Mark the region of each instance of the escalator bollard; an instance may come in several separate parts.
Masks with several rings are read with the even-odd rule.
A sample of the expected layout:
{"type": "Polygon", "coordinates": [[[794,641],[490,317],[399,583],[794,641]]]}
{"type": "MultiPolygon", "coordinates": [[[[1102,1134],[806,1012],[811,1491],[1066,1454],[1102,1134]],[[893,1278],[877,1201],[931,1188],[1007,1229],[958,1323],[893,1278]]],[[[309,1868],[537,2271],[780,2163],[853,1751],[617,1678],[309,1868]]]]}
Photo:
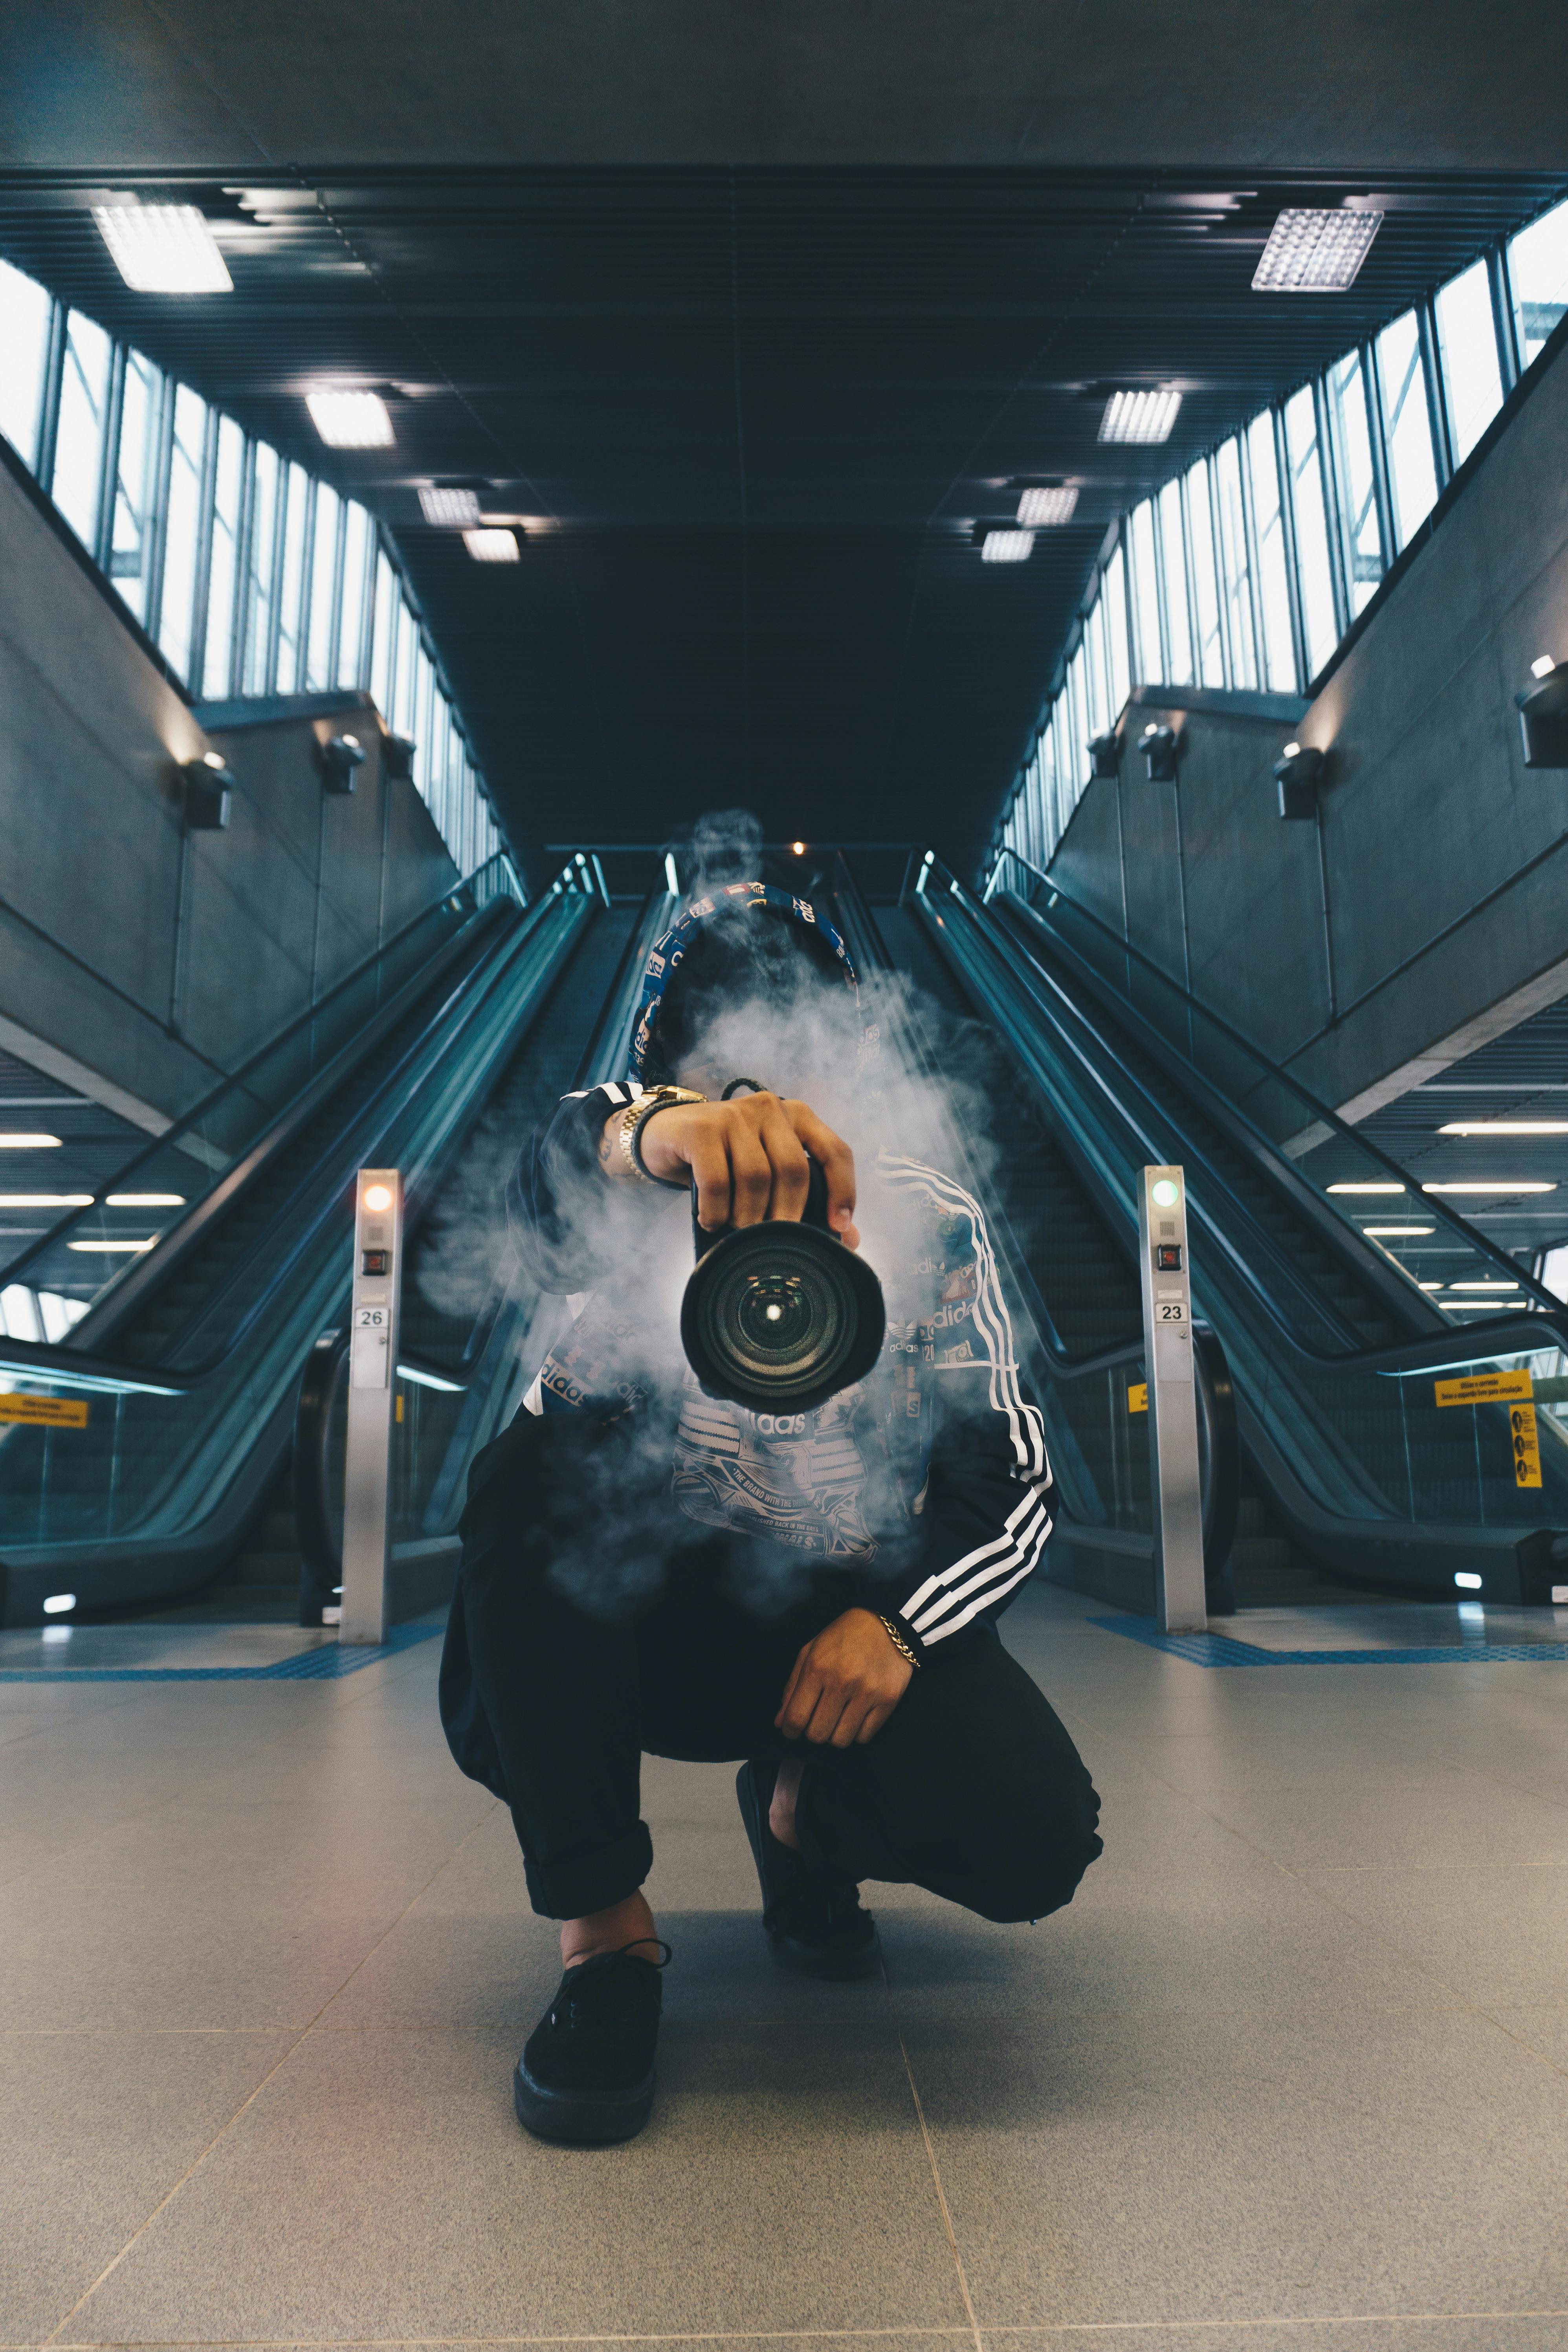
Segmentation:
{"type": "Polygon", "coordinates": [[[1191,1288],[1184,1171],[1180,1166],[1149,1166],[1142,1171],[1140,1202],[1140,1244],[1155,1545],[1156,1608],[1161,1630],[1169,1633],[1205,1631],[1207,1619],[1191,1288]]]}
{"type": "Polygon", "coordinates": [[[346,1645],[379,1644],[385,1640],[391,1455],[395,1408],[403,1246],[404,1197],[400,1171],[364,1169],[357,1176],[347,1417],[340,1642],[346,1645]]]}

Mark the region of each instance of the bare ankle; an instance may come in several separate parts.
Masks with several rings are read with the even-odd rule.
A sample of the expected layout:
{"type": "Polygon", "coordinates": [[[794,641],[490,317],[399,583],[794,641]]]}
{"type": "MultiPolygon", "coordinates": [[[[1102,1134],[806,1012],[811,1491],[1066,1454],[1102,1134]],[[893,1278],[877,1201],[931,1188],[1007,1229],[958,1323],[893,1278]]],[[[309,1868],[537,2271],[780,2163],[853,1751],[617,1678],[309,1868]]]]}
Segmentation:
{"type": "Polygon", "coordinates": [[[800,1851],[801,1843],[795,1824],[796,1805],[804,1771],[804,1760],[785,1759],[778,1767],[769,1814],[769,1827],[775,1839],[789,1849],[800,1851]]]}
{"type": "Polygon", "coordinates": [[[662,1951],[654,1917],[645,1898],[640,1892],[605,1910],[563,1922],[561,1928],[561,1948],[563,1966],[570,1968],[603,1953],[629,1950],[634,1956],[657,1960],[662,1951]]]}

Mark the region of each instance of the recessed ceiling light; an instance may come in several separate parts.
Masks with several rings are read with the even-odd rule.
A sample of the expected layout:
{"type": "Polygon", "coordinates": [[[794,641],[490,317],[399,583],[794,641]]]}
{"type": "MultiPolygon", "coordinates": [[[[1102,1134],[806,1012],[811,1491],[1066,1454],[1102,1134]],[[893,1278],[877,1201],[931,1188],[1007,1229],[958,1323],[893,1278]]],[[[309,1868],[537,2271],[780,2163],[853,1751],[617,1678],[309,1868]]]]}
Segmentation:
{"type": "Polygon", "coordinates": [[[321,440],[333,448],[358,448],[390,446],[394,440],[392,422],[384,402],[375,392],[324,389],[307,394],[307,405],[321,440]]]}
{"type": "Polygon", "coordinates": [[[1442,1134],[1464,1136],[1490,1134],[1554,1136],[1568,1135],[1568,1121],[1494,1119],[1486,1121],[1446,1123],[1437,1131],[1442,1134]]]}
{"type": "Polygon", "coordinates": [[[460,528],[476,526],[479,521],[480,510],[478,495],[471,488],[437,486],[420,486],[418,495],[425,520],[431,525],[460,528]]]}
{"type": "Polygon", "coordinates": [[[1021,491],[1016,520],[1020,525],[1031,527],[1049,527],[1066,524],[1072,519],[1079,493],[1076,487],[1031,487],[1021,491]]]}
{"type": "Polygon", "coordinates": [[[1109,400],[1100,425],[1099,437],[1101,442],[1144,444],[1163,443],[1170,437],[1182,404],[1182,393],[1169,390],[1118,391],[1109,400]]]}
{"type": "Polygon", "coordinates": [[[515,563],[521,560],[517,537],[510,529],[488,527],[465,530],[462,534],[465,545],[471,557],[478,562],[494,563],[515,563]]]}
{"type": "Polygon", "coordinates": [[[232,279],[203,213],[194,205],[142,205],[132,202],[93,207],[94,216],[110,254],[125,283],[135,291],[182,294],[232,290],[232,279]]]}
{"type": "Polygon", "coordinates": [[[1254,274],[1251,289],[1258,291],[1343,292],[1354,282],[1384,216],[1380,210],[1289,208],[1279,213],[1254,274]]]}
{"type": "Polygon", "coordinates": [[[992,530],[985,532],[981,550],[983,562],[990,563],[1020,562],[1029,559],[1034,542],[1034,533],[1029,530],[992,530]]]}

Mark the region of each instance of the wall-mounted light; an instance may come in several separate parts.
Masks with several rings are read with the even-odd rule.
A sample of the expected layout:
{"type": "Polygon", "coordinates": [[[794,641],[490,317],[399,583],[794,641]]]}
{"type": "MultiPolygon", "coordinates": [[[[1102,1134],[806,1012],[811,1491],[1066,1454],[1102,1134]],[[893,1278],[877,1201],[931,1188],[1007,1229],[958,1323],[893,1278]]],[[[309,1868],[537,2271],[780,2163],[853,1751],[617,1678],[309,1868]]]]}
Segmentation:
{"type": "Polygon", "coordinates": [[[1317,815],[1319,787],[1324,762],[1322,751],[1293,742],[1289,743],[1271,771],[1279,787],[1279,814],[1282,820],[1312,821],[1317,815]]]}
{"type": "Polygon", "coordinates": [[[180,772],[183,779],[185,823],[190,830],[224,830],[229,825],[234,777],[220,754],[211,752],[184,764],[180,772]]]}
{"type": "Polygon", "coordinates": [[[351,797],[355,790],[356,772],[367,757],[364,748],[356,736],[345,733],[330,739],[321,746],[320,761],[325,793],[335,795],[351,797]]]}
{"type": "Polygon", "coordinates": [[[1175,782],[1177,773],[1176,737],[1169,727],[1151,721],[1144,730],[1138,745],[1148,763],[1148,773],[1150,782],[1175,782]]]}
{"type": "Polygon", "coordinates": [[[1120,774],[1120,737],[1114,730],[1096,736],[1089,741],[1091,779],[1114,780],[1120,774]]]}
{"type": "Polygon", "coordinates": [[[1514,697],[1521,720],[1524,764],[1528,769],[1568,769],[1568,662],[1558,662],[1544,655],[1531,663],[1531,675],[1539,683],[1514,697]]]}
{"type": "Polygon", "coordinates": [[[411,782],[416,745],[413,739],[388,730],[384,733],[382,746],[383,770],[390,781],[411,782]]]}

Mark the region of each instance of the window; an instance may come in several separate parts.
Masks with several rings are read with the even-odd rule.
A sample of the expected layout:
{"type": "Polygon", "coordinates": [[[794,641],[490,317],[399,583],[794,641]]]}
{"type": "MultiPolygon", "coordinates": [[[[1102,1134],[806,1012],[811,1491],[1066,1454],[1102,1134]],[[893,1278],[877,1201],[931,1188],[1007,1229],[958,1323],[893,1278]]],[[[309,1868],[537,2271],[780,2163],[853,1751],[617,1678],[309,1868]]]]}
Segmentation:
{"type": "Polygon", "coordinates": [[[1397,548],[1402,551],[1436,501],[1437,487],[1427,407],[1418,329],[1415,312],[1407,313],[1377,338],[1375,350],[1389,475],[1389,491],[1397,548]]]}
{"type": "Polygon", "coordinates": [[[316,484],[314,527],[310,564],[307,661],[304,685],[307,691],[322,691],[333,684],[333,651],[339,551],[341,502],[336,491],[327,483],[316,484]]]}
{"type": "Polygon", "coordinates": [[[1136,676],[1140,683],[1158,682],[1164,677],[1164,661],[1161,640],[1158,567],[1155,545],[1152,501],[1146,500],[1133,511],[1130,531],[1136,676]]]}
{"type": "Polygon", "coordinates": [[[409,739],[413,739],[416,686],[415,660],[417,650],[417,625],[405,602],[400,599],[401,606],[396,635],[396,652],[391,707],[391,722],[395,732],[409,739]]]}
{"type": "Polygon", "coordinates": [[[46,289],[5,262],[0,260],[0,431],[31,469],[37,471],[43,390],[47,373],[53,303],[46,289]]]}
{"type": "Polygon", "coordinates": [[[224,699],[233,687],[235,620],[240,530],[245,488],[246,439],[237,422],[226,416],[218,420],[205,633],[202,669],[202,694],[208,699],[224,699]]]}
{"type": "Polygon", "coordinates": [[[1503,395],[1488,265],[1480,259],[1438,292],[1435,305],[1437,338],[1454,460],[1457,467],[1469,455],[1501,404],[1503,395]]]}
{"type": "Polygon", "coordinates": [[[1099,736],[1109,727],[1108,704],[1109,698],[1101,600],[1097,600],[1084,622],[1085,679],[1088,730],[1091,736],[1099,736]]]}
{"type": "Polygon", "coordinates": [[[1111,719],[1115,720],[1128,701],[1131,687],[1127,622],[1126,566],[1122,547],[1118,544],[1107,567],[1100,593],[1100,603],[1105,613],[1110,665],[1111,719]]]}
{"type": "Polygon", "coordinates": [[[97,553],[101,487],[112,365],[112,342],[103,330],[81,313],[73,311],[68,318],[60,390],[51,494],[57,507],[90,552],[97,553]]]}
{"type": "Polygon", "coordinates": [[[1512,238],[1506,257],[1521,363],[1527,366],[1536,358],[1550,335],[1568,310],[1568,204],[1564,202],[1512,238]]]}
{"type": "Polygon", "coordinates": [[[1194,683],[1187,582],[1185,540],[1182,510],[1182,490],[1179,479],[1166,484],[1159,498],[1159,535],[1168,646],[1167,678],[1172,684],[1185,685],[1194,683]]]}
{"type": "Polygon", "coordinates": [[[1190,469],[1185,480],[1186,514],[1194,583],[1193,619],[1196,642],[1196,682],[1207,688],[1224,688],[1226,679],[1217,569],[1215,550],[1207,462],[1201,460],[1190,469]]]}
{"type": "Polygon", "coordinates": [[[309,549],[310,478],[298,463],[289,466],[283,515],[283,544],[280,555],[276,684],[278,693],[293,693],[302,687],[303,651],[301,637],[309,549]]]}
{"type": "Polygon", "coordinates": [[[1359,352],[1352,352],[1327,371],[1326,396],[1339,498],[1342,551],[1352,616],[1359,614],[1373,593],[1384,569],[1372,448],[1366,374],[1359,352]]]}
{"type": "Polygon", "coordinates": [[[113,501],[108,570],[122,600],[140,621],[148,620],[155,536],[161,432],[163,411],[163,383],[159,372],[138,352],[126,352],[113,486],[113,501]]]}
{"type": "Polygon", "coordinates": [[[1267,686],[1274,691],[1294,692],[1298,683],[1291,625],[1288,562],[1275,445],[1273,413],[1267,410],[1252,421],[1247,434],[1264,648],[1263,672],[1267,686]]]}
{"type": "Polygon", "coordinates": [[[264,695],[270,690],[273,625],[276,607],[276,566],[280,483],[283,471],[277,454],[268,445],[258,443],[254,451],[247,556],[240,691],[247,695],[264,695]]]}
{"type": "Polygon", "coordinates": [[[168,492],[165,508],[163,569],[158,637],[161,647],[178,676],[188,679],[195,613],[197,578],[201,549],[207,419],[206,404],[189,388],[181,384],[175,394],[168,492]]]}
{"type": "Polygon", "coordinates": [[[336,683],[341,687],[360,688],[365,682],[363,646],[367,589],[372,547],[371,518],[365,509],[356,502],[348,502],[345,510],[343,566],[336,683]]]}
{"type": "Polygon", "coordinates": [[[1215,458],[1215,488],[1219,521],[1223,607],[1229,649],[1230,686],[1237,690],[1256,689],[1258,681],[1247,525],[1241,484],[1239,443],[1234,438],[1223,445],[1215,458]]]}
{"type": "Polygon", "coordinates": [[[395,573],[384,552],[378,551],[376,561],[372,656],[369,677],[370,689],[378,709],[392,722],[396,631],[400,604],[395,573]]]}
{"type": "Polygon", "coordinates": [[[1286,403],[1284,416],[1308,677],[1315,677],[1331,654],[1339,637],[1325,500],[1325,483],[1321,457],[1314,393],[1309,384],[1286,403]]]}

